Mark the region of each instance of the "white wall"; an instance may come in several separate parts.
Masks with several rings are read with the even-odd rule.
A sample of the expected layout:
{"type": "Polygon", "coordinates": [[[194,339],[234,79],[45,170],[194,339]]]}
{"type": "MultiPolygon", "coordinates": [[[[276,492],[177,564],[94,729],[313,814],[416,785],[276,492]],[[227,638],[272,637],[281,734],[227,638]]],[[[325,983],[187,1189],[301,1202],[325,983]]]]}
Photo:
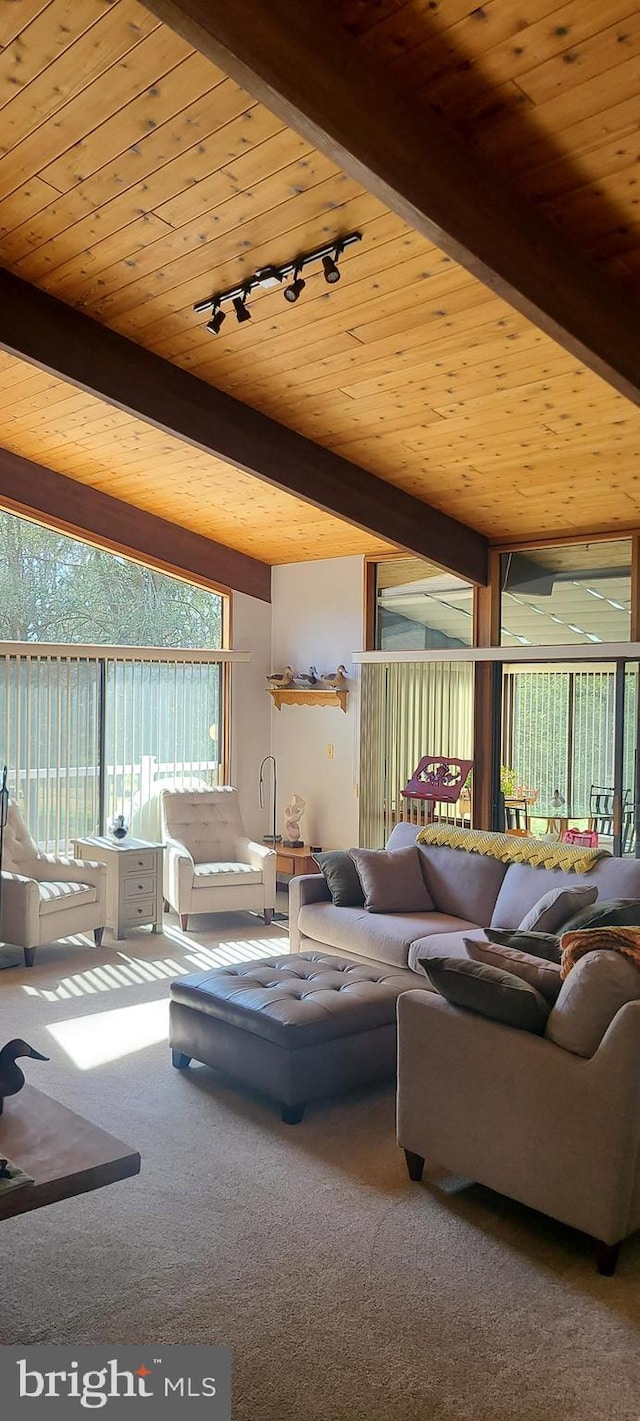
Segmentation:
{"type": "Polygon", "coordinates": [[[236,591],[233,595],[232,636],[232,649],[251,652],[251,662],[233,664],[231,672],[231,751],[230,782],[238,788],[244,824],[248,834],[260,840],[269,830],[266,811],[260,811],[258,791],[259,769],[262,758],[271,751],[270,738],[271,700],[266,690],[266,676],[271,669],[271,605],[236,591]]]}
{"type": "MultiPolygon", "coordinates": [[[[278,832],[283,832],[283,811],[290,795],[295,791],[308,802],[301,828],[305,842],[328,848],[345,848],[358,843],[358,669],[351,660],[352,652],[363,649],[363,558],[349,557],[272,568],[272,625],[271,668],[278,671],[289,663],[296,671],[306,672],[312,664],[321,673],[335,670],[341,662],[347,667],[349,694],[346,714],[337,706],[318,707],[285,705],[279,711],[273,706],[271,714],[271,747],[278,765],[278,832]],[[335,747],[332,760],[327,754],[327,744],[335,747]]],[[[241,650],[241,640],[234,638],[236,647],[241,650]]]]}

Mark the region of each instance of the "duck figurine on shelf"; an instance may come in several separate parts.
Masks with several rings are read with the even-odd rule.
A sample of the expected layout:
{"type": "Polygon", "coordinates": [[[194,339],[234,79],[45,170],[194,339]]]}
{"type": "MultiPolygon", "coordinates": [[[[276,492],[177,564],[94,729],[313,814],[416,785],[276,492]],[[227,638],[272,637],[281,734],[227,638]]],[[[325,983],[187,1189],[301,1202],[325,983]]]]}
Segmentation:
{"type": "Polygon", "coordinates": [[[25,1077],[23,1072],[16,1064],[16,1058],[26,1056],[46,1062],[50,1059],[31,1047],[25,1040],[17,1038],[8,1042],[0,1051],[0,1116],[3,1111],[4,1099],[19,1092],[25,1084],[25,1077]]]}
{"type": "Polygon", "coordinates": [[[295,678],[296,685],[305,689],[312,689],[318,685],[319,679],[317,670],[314,666],[310,666],[308,673],[300,673],[295,678]]]}
{"type": "Polygon", "coordinates": [[[346,667],[340,664],[334,673],[324,673],[321,677],[321,684],[330,689],[336,691],[347,689],[347,680],[346,667]]]}
{"type": "Polygon", "coordinates": [[[294,678],[294,673],[291,666],[287,666],[282,673],[271,673],[266,677],[269,688],[274,690],[281,689],[287,689],[292,686],[294,678]]]}

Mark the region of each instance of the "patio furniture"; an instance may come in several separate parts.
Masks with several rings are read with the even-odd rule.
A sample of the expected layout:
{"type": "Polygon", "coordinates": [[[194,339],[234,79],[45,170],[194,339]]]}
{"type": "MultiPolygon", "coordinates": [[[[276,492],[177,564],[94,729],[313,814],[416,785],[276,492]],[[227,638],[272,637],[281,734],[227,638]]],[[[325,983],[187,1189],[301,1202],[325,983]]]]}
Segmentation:
{"type": "Polygon", "coordinates": [[[6,827],[4,831],[0,940],[23,949],[25,965],[29,967],[34,963],[36,950],[40,945],[92,930],[96,946],[101,943],[106,917],[107,871],[106,865],[42,852],[30,834],[14,801],[9,803],[6,827]]]}
{"type": "Polygon", "coordinates": [[[504,798],[504,811],[505,833],[524,836],[530,836],[531,832],[530,828],[529,805],[527,799],[504,798]]]}
{"type": "Polygon", "coordinates": [[[164,897],[179,915],[182,929],[187,931],[189,914],[241,911],[261,913],[267,923],[271,922],[275,905],[276,879],[276,853],[273,848],[250,840],[244,830],[236,788],[227,786],[203,790],[162,792],[163,837],[167,847],[164,872],[164,897]]]}

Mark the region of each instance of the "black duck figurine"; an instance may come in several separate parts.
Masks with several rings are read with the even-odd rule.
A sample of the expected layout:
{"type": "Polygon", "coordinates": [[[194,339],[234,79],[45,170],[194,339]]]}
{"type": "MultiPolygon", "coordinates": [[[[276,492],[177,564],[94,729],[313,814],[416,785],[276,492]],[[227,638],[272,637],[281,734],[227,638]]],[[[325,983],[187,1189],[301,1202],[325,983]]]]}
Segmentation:
{"type": "Polygon", "coordinates": [[[25,1077],[23,1072],[16,1064],[16,1058],[27,1056],[44,1062],[50,1059],[37,1051],[22,1039],[17,1038],[8,1042],[0,1051],[0,1116],[3,1111],[4,1099],[19,1092],[25,1084],[25,1077]]]}

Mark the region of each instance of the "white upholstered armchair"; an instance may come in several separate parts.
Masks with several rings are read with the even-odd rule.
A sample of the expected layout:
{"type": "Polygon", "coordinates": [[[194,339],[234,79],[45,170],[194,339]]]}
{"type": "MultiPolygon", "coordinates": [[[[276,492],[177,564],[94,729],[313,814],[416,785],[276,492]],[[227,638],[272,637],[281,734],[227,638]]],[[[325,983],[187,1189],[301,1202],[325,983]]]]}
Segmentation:
{"type": "Polygon", "coordinates": [[[204,790],[165,791],[162,796],[163,831],[166,847],[164,877],[164,896],[169,905],[178,913],[183,930],[187,929],[189,915],[232,911],[250,911],[262,913],[266,922],[270,924],[275,903],[276,853],[266,845],[251,841],[245,833],[236,789],[226,786],[204,790]]]}
{"type": "Polygon", "coordinates": [[[101,944],[106,916],[106,865],[41,852],[28,830],[15,803],[10,801],[3,839],[2,888],[0,919],[0,941],[23,948],[26,967],[33,965],[37,947],[75,934],[92,931],[97,945],[101,944]]]}

